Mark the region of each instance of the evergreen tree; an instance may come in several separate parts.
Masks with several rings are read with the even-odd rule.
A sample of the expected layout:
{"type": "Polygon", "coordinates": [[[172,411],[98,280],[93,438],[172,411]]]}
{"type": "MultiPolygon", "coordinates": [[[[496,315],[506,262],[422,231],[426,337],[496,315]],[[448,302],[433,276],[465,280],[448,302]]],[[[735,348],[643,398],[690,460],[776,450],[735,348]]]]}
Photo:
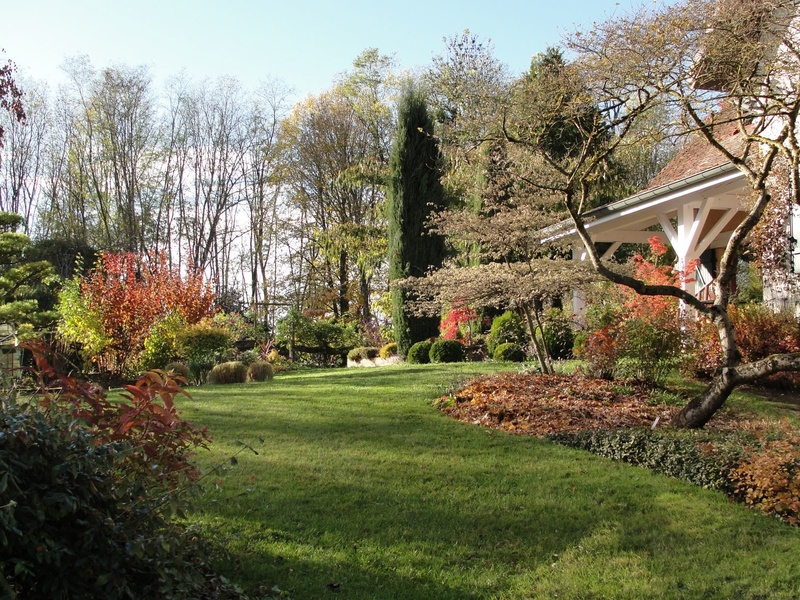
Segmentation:
{"type": "Polygon", "coordinates": [[[51,325],[55,318],[54,312],[41,311],[37,297],[54,277],[53,265],[46,261],[30,261],[26,255],[31,243],[27,236],[16,231],[23,221],[22,216],[12,213],[0,212],[0,323],[10,323],[15,325],[22,334],[51,325]]]}
{"type": "MultiPolygon", "coordinates": [[[[407,277],[422,277],[429,269],[441,267],[444,255],[444,241],[441,236],[427,231],[426,222],[431,213],[444,208],[444,192],[441,182],[441,156],[437,141],[433,136],[433,123],[428,113],[425,98],[418,90],[408,89],[403,94],[398,105],[398,122],[390,162],[390,176],[388,202],[389,278],[390,282],[407,277]]],[[[392,295],[393,326],[399,353],[405,355],[412,344],[438,335],[439,318],[415,316],[409,309],[410,292],[393,287],[392,295]]]]}

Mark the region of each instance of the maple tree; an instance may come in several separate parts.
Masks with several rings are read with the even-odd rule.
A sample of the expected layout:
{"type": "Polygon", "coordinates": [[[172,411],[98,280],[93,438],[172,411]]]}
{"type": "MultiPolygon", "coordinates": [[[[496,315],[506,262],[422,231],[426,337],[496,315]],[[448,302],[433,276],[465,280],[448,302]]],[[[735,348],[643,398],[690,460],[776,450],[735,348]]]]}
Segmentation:
{"type": "Polygon", "coordinates": [[[168,265],[165,256],[146,257],[129,253],[104,253],[93,270],[84,277],[67,281],[61,294],[59,308],[61,315],[59,334],[64,341],[82,344],[83,357],[111,374],[121,374],[134,364],[154,324],[169,314],[176,314],[185,325],[193,324],[213,314],[214,296],[200,273],[190,272],[184,275],[168,265]]]}

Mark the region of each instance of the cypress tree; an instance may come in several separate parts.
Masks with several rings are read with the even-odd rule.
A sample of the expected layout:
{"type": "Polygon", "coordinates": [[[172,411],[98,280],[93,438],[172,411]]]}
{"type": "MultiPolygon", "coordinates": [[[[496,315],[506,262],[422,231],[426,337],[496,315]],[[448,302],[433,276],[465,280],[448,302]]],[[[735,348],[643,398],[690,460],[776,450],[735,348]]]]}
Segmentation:
{"type": "MultiPolygon", "coordinates": [[[[402,278],[423,276],[429,269],[441,267],[444,256],[444,241],[441,236],[427,231],[425,224],[430,215],[444,207],[444,192],[441,182],[441,156],[437,140],[433,136],[433,122],[428,113],[425,98],[418,90],[408,89],[403,93],[398,106],[398,122],[390,159],[390,175],[388,205],[389,282],[402,278]]],[[[407,303],[411,296],[409,291],[392,288],[392,310],[394,333],[399,353],[405,356],[413,343],[438,335],[439,317],[418,317],[409,311],[407,303]]]]}

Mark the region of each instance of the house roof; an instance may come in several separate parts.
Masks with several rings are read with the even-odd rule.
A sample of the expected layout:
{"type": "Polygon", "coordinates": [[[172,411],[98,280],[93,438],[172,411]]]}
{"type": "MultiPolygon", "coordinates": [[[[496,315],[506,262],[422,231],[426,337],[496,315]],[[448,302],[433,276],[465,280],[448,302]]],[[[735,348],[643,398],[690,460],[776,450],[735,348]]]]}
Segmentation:
{"type": "MultiPolygon", "coordinates": [[[[727,158],[716,148],[710,145],[707,140],[698,133],[694,133],[687,144],[673,158],[651,181],[644,190],[649,190],[680,181],[708,170],[728,163],[727,158]]],[[[721,122],[715,126],[717,138],[728,151],[736,155],[741,153],[744,149],[745,141],[734,118],[727,118],[726,113],[721,113],[716,119],[721,122]]]]}

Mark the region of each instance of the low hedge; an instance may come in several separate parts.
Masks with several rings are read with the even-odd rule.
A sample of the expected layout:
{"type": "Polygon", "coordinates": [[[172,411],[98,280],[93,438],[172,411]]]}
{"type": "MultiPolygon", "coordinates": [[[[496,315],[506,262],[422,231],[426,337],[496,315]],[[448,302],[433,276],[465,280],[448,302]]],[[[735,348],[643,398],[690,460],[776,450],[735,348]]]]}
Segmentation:
{"type": "Polygon", "coordinates": [[[712,444],[704,433],[688,431],[664,433],[647,429],[587,430],[576,434],[555,434],[548,437],[559,444],[581,449],[616,460],[642,466],[666,475],[686,480],[703,488],[721,490],[730,496],[734,493],[736,485],[733,479],[733,471],[744,453],[739,442],[730,442],[717,441],[712,444]]]}

